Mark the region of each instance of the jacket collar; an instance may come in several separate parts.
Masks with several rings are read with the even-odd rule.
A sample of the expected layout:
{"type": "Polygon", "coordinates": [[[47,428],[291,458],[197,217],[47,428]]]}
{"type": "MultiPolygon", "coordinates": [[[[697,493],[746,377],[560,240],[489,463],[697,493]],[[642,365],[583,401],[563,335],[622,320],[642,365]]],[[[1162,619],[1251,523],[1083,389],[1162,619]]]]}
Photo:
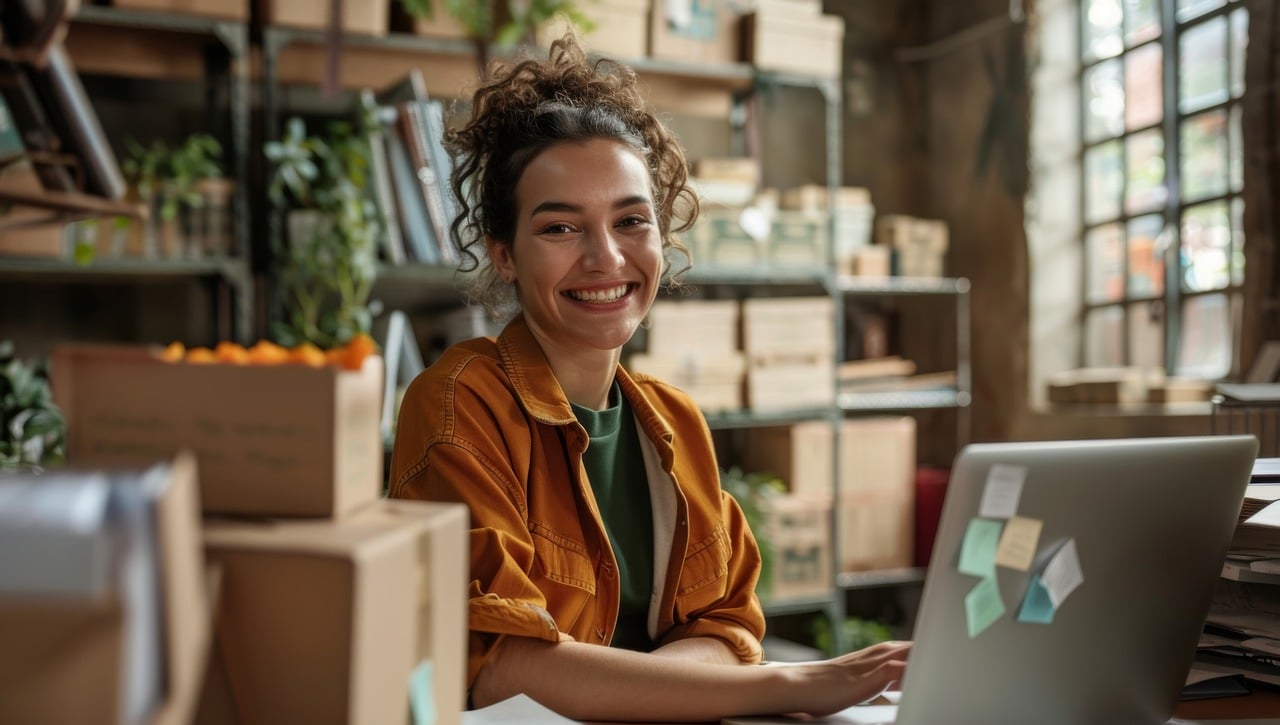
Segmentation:
{"type": "Polygon", "coordinates": [[[509,322],[498,337],[497,342],[501,363],[522,406],[539,422],[550,425],[564,425],[577,422],[567,398],[554,375],[546,356],[521,312],[509,322]]]}

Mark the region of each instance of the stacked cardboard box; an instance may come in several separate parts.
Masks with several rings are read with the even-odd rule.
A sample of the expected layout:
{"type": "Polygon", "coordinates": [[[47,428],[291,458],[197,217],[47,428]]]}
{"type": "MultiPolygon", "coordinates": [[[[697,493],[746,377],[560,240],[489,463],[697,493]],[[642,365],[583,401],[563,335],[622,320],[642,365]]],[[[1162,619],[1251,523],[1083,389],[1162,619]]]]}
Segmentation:
{"type": "Polygon", "coordinates": [[[743,382],[746,362],[738,348],[738,332],[739,304],[733,300],[697,300],[671,301],[663,300],[655,303],[650,311],[647,353],[633,354],[629,362],[629,369],[635,373],[652,375],[679,387],[688,393],[703,411],[710,412],[737,410],[743,407],[743,382]]]}
{"type": "Polygon", "coordinates": [[[736,63],[741,59],[739,28],[741,18],[729,3],[716,0],[654,0],[651,4],[648,40],[649,56],[658,59],[705,64],[736,63]]]}
{"type": "Polygon", "coordinates": [[[844,21],[841,17],[822,14],[822,2],[818,0],[755,0],[755,11],[744,18],[742,27],[744,59],[762,69],[826,78],[838,78],[841,74],[843,55],[844,21]]]}
{"type": "Polygon", "coordinates": [[[466,545],[467,517],[463,506],[380,500],[383,452],[379,427],[383,367],[376,355],[355,371],[324,367],[167,363],[149,348],[72,345],[55,349],[52,386],[56,400],[69,417],[68,446],[71,461],[101,466],[136,465],[184,447],[193,450],[200,470],[204,552],[220,573],[215,645],[198,710],[197,722],[408,722],[411,702],[434,703],[439,723],[457,723],[464,709],[466,545]]]}
{"type": "Polygon", "coordinates": [[[765,411],[826,407],[832,405],[835,395],[834,301],[829,297],[793,297],[789,298],[752,298],[742,302],[742,348],[747,360],[747,404],[752,410],[765,411]]]}
{"type": "MultiPolygon", "coordinates": [[[[613,58],[624,59],[643,58],[647,53],[647,19],[650,9],[648,0],[597,0],[580,6],[580,12],[593,24],[589,29],[580,27],[577,31],[582,46],[590,52],[605,54],[613,58]]],[[[559,14],[556,18],[540,27],[537,34],[538,42],[545,47],[563,35],[573,24],[567,17],[559,14]]]]}
{"type": "Polygon", "coordinates": [[[781,203],[782,209],[802,212],[812,215],[823,215],[830,209],[833,230],[832,255],[837,273],[842,275],[887,276],[889,272],[886,257],[882,275],[875,260],[880,258],[876,253],[866,254],[871,244],[874,210],[868,189],[858,187],[842,187],[836,190],[834,206],[829,203],[830,192],[826,186],[805,185],[786,190],[782,196],[781,203]]]}
{"type": "Polygon", "coordinates": [[[924,219],[903,215],[885,215],[876,218],[876,245],[892,250],[894,262],[894,273],[898,276],[936,278],[944,275],[944,260],[949,244],[948,228],[944,221],[924,219]]]}
{"type": "MultiPolygon", "coordinates": [[[[836,558],[843,572],[912,566],[913,560],[915,467],[915,419],[906,416],[857,418],[842,421],[839,436],[840,474],[838,518],[840,535],[836,558]]],[[[744,463],[749,470],[769,472],[782,478],[793,496],[814,501],[830,498],[835,488],[832,478],[833,444],[834,438],[831,425],[823,420],[782,426],[748,429],[744,463]]]]}
{"type": "Polygon", "coordinates": [[[782,494],[765,498],[761,504],[763,523],[762,534],[772,551],[772,564],[767,597],[773,600],[784,600],[828,593],[832,589],[833,581],[831,559],[831,496],[814,498],[782,494]]]}
{"type": "Polygon", "coordinates": [[[181,13],[237,20],[248,20],[250,0],[112,0],[111,5],[122,8],[181,13]]]}

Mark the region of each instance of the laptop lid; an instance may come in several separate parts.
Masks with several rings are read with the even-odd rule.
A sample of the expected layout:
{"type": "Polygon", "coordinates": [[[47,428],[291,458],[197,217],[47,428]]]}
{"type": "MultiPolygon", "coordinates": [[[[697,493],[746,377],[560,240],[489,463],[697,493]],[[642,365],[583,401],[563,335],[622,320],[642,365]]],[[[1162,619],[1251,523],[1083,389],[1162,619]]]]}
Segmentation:
{"type": "Polygon", "coordinates": [[[1171,716],[1188,672],[1234,528],[1258,445],[1252,435],[1088,441],[983,444],[967,446],[956,458],[918,615],[896,723],[1162,723],[1171,716]]]}

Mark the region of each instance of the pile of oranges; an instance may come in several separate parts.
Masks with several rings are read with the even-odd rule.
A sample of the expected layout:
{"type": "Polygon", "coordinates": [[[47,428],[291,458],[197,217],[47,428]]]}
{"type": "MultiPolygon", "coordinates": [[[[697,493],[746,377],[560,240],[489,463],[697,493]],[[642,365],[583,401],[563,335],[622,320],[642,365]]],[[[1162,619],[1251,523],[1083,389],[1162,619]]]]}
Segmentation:
{"type": "Polygon", "coordinates": [[[327,350],[323,350],[311,343],[304,343],[289,349],[266,340],[261,340],[249,348],[234,342],[222,341],[213,348],[201,347],[187,348],[180,342],[170,343],[160,355],[165,362],[184,362],[194,364],[283,365],[303,365],[313,367],[333,366],[348,370],[360,370],[366,358],[378,352],[376,342],[368,335],[359,333],[342,346],[327,350]]]}

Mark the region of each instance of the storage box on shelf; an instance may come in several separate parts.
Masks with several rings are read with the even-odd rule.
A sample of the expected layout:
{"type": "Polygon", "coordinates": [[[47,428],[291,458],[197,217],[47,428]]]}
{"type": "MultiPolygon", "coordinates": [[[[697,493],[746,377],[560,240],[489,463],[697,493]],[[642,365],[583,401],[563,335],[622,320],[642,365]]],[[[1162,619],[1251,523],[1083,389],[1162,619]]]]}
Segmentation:
{"type": "MultiPolygon", "coordinates": [[[[266,0],[263,4],[264,20],[266,24],[309,29],[324,29],[329,26],[332,3],[313,0],[266,0]]],[[[342,14],[340,25],[342,32],[376,36],[387,35],[389,23],[389,3],[384,1],[366,2],[341,2],[342,14]]]]}
{"type": "Polygon", "coordinates": [[[676,301],[662,300],[655,303],[650,313],[651,324],[647,334],[647,353],[632,354],[628,368],[635,373],[652,375],[678,386],[690,395],[703,411],[715,413],[742,409],[743,405],[742,387],[746,363],[738,348],[737,335],[739,308],[737,300],[694,300],[676,301]]]}
{"type": "Polygon", "coordinates": [[[110,4],[117,8],[179,13],[242,21],[249,20],[249,5],[252,0],[112,0],[110,4]]]}
{"type": "Polygon", "coordinates": [[[776,71],[825,78],[838,78],[841,74],[843,55],[844,21],[841,17],[821,14],[821,0],[756,0],[754,12],[746,16],[742,23],[742,47],[744,59],[762,70],[776,71]]]}
{"type": "Polygon", "coordinates": [[[945,221],[917,218],[904,215],[886,215],[875,218],[875,236],[877,244],[893,250],[895,275],[906,277],[939,278],[943,277],[945,256],[949,245],[948,229],[945,221]]]}
{"type": "Polygon", "coordinates": [[[761,505],[763,520],[763,536],[772,550],[772,568],[766,601],[783,601],[830,594],[833,587],[833,576],[831,552],[832,540],[830,525],[831,497],[812,497],[781,494],[763,498],[761,505]]]}
{"type": "Polygon", "coordinates": [[[457,725],[465,708],[467,516],[464,505],[381,500],[341,520],[261,523],[209,519],[205,523],[204,540],[208,557],[223,568],[220,630],[198,722],[219,723],[238,719],[249,722],[370,723],[410,723],[410,697],[422,697],[435,708],[436,723],[457,725]],[[432,664],[429,675],[414,675],[423,660],[432,664]]]}
{"type": "Polygon", "coordinates": [[[794,297],[790,298],[750,298],[742,302],[742,348],[747,360],[747,404],[754,411],[770,411],[831,406],[835,398],[834,343],[832,337],[835,321],[834,301],[829,297],[794,297]]]}
{"type": "MultiPolygon", "coordinates": [[[[647,50],[647,24],[651,0],[597,0],[580,6],[578,11],[593,23],[593,27],[578,29],[579,39],[585,50],[624,60],[645,57],[647,50]]],[[[562,14],[538,29],[537,38],[540,45],[549,46],[552,41],[562,36],[573,24],[562,14]]]]}
{"type": "Polygon", "coordinates": [[[161,361],[155,349],[140,346],[62,345],[54,351],[51,389],[69,421],[68,456],[75,463],[108,466],[144,465],[188,447],[195,452],[200,465],[202,509],[208,513],[330,517],[350,512],[381,495],[383,452],[379,429],[383,371],[381,357],[369,357],[359,372],[323,367],[172,363],[161,361]]]}
{"type": "Polygon", "coordinates": [[[699,64],[725,64],[738,62],[742,59],[739,28],[740,16],[725,2],[701,2],[673,3],[666,0],[655,0],[651,3],[648,39],[649,56],[656,59],[699,64]]]}
{"type": "Polygon", "coordinates": [[[826,187],[815,185],[806,185],[785,190],[781,197],[781,209],[820,214],[830,211],[833,234],[831,257],[838,275],[888,276],[890,272],[888,250],[871,248],[874,213],[869,191],[860,187],[842,187],[834,191],[835,201],[834,207],[828,202],[832,192],[826,187]]]}

